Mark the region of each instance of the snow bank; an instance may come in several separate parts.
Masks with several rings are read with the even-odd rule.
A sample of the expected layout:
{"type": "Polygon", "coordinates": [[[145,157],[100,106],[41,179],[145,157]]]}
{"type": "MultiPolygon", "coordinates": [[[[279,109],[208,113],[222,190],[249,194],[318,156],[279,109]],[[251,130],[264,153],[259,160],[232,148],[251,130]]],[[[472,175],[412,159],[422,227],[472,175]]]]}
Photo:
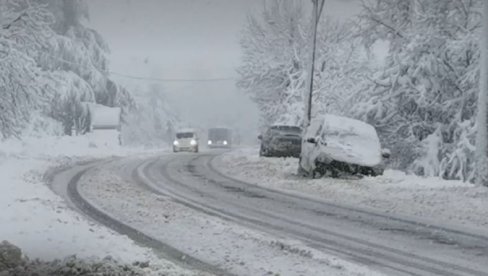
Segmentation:
{"type": "Polygon", "coordinates": [[[171,275],[193,275],[193,272],[189,272],[159,258],[152,250],[138,246],[128,238],[90,221],[70,208],[59,196],[55,195],[45,183],[43,178],[46,171],[50,168],[69,165],[82,160],[106,157],[114,155],[125,155],[139,150],[116,147],[91,147],[89,137],[79,136],[77,137],[52,137],[40,139],[29,138],[23,141],[11,140],[0,143],[0,211],[0,240],[7,240],[20,247],[25,255],[32,259],[39,258],[45,261],[50,261],[56,259],[63,259],[67,256],[76,255],[80,258],[95,258],[99,260],[109,256],[118,262],[130,264],[136,261],[147,262],[151,264],[151,271],[165,273],[171,275]]]}
{"type": "Polygon", "coordinates": [[[102,259],[94,259],[86,260],[80,259],[75,256],[70,256],[62,260],[56,260],[49,262],[38,260],[31,260],[22,255],[21,249],[5,241],[0,244],[0,276],[18,275],[27,276],[51,276],[74,275],[127,275],[140,276],[152,274],[149,268],[150,266],[148,262],[135,262],[130,265],[120,263],[109,257],[102,259]]]}
{"type": "Polygon", "coordinates": [[[393,170],[387,170],[383,176],[345,179],[324,178],[320,179],[305,179],[297,175],[298,159],[292,158],[262,158],[258,156],[258,149],[251,149],[247,148],[225,154],[215,160],[215,167],[220,169],[224,174],[258,185],[317,198],[339,204],[353,206],[357,208],[372,209],[380,212],[418,219],[430,223],[457,228],[467,228],[475,232],[488,233],[488,189],[460,181],[446,180],[434,177],[420,177],[393,170]]]}
{"type": "Polygon", "coordinates": [[[121,147],[111,131],[109,130],[80,136],[56,136],[36,138],[37,137],[27,137],[22,140],[10,139],[0,143],[0,156],[18,156],[38,158],[58,157],[75,156],[81,157],[85,156],[94,157],[104,157],[114,155],[126,155],[130,153],[138,152],[142,151],[142,148],[129,148],[121,147]]]}

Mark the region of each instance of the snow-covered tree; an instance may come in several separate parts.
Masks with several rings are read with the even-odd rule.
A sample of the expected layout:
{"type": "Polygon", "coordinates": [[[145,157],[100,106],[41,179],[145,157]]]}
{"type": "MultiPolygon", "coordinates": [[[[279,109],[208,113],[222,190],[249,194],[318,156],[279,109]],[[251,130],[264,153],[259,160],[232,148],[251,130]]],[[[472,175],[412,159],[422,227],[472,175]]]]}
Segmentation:
{"type": "MultiPolygon", "coordinates": [[[[285,1],[268,1],[261,17],[249,16],[241,41],[243,56],[243,61],[238,70],[240,77],[237,85],[244,89],[256,103],[262,115],[264,125],[279,123],[301,125],[304,113],[307,76],[310,48],[311,20],[302,9],[303,2],[285,1]]],[[[362,82],[367,71],[367,63],[364,52],[355,36],[357,29],[353,23],[339,23],[323,18],[318,27],[316,61],[314,73],[314,89],[312,101],[312,117],[325,113],[345,114],[351,102],[352,94],[362,82]]]]}
{"type": "Polygon", "coordinates": [[[480,47],[481,52],[480,65],[480,79],[479,92],[477,116],[476,124],[477,126],[476,149],[476,181],[478,185],[484,185],[488,186],[488,162],[487,158],[488,148],[488,124],[487,120],[488,112],[488,40],[488,1],[483,1],[483,8],[482,27],[480,47]]]}
{"type": "Polygon", "coordinates": [[[32,110],[40,106],[45,95],[44,86],[46,82],[45,73],[39,69],[33,56],[50,46],[51,38],[54,34],[48,25],[52,23],[52,18],[47,10],[41,5],[35,3],[28,5],[22,1],[1,1],[0,6],[0,58],[1,62],[0,71],[0,132],[3,139],[13,136],[18,136],[29,120],[32,110]]]}
{"type": "Polygon", "coordinates": [[[384,69],[373,75],[370,80],[357,94],[359,103],[353,108],[354,115],[374,124],[377,128],[384,143],[393,150],[397,167],[405,169],[410,168],[420,174],[433,175],[466,180],[473,180],[474,174],[473,160],[474,140],[474,113],[476,109],[478,69],[478,57],[479,1],[469,0],[373,0],[363,2],[363,10],[361,18],[363,41],[367,47],[378,41],[386,41],[389,45],[389,51],[384,69]]]}
{"type": "Polygon", "coordinates": [[[125,144],[151,146],[160,146],[166,144],[171,143],[173,138],[175,129],[178,127],[179,121],[175,111],[171,107],[165,95],[164,88],[158,84],[151,84],[146,88],[142,88],[138,89],[139,93],[135,100],[135,107],[126,117],[126,123],[122,130],[123,140],[125,144]]]}
{"type": "Polygon", "coordinates": [[[261,17],[249,16],[241,41],[241,45],[243,53],[242,64],[238,69],[240,76],[238,86],[245,90],[256,103],[262,115],[264,125],[280,123],[300,124],[303,114],[303,90],[306,74],[304,61],[306,56],[307,34],[304,27],[309,23],[303,15],[301,4],[295,1],[267,1],[261,17]]]}
{"type": "Polygon", "coordinates": [[[312,112],[312,117],[326,113],[349,116],[351,113],[352,106],[357,96],[356,93],[367,79],[368,75],[371,71],[371,64],[366,54],[366,49],[362,47],[361,42],[357,37],[358,31],[355,22],[334,22],[325,18],[318,35],[317,46],[316,64],[314,80],[314,90],[312,112]]]}
{"type": "MultiPolygon", "coordinates": [[[[52,28],[57,33],[55,46],[43,52],[39,59],[39,64],[43,69],[66,75],[68,82],[79,85],[73,86],[66,86],[67,89],[56,89],[55,101],[68,105],[61,108],[67,112],[75,112],[82,101],[93,101],[97,103],[113,107],[115,106],[122,107],[124,116],[134,105],[133,100],[127,90],[109,79],[107,55],[109,51],[108,47],[103,39],[96,31],[85,26],[85,22],[88,18],[88,8],[85,1],[79,0],[43,0],[55,18],[52,28]],[[76,91],[76,87],[81,85],[85,87],[84,91],[76,91]],[[82,84],[83,80],[87,84],[82,84]]],[[[64,121],[65,129],[68,130],[73,123],[70,123],[68,117],[75,117],[82,113],[78,112],[66,117],[64,113],[59,119],[64,121]]]]}
{"type": "Polygon", "coordinates": [[[22,0],[6,0],[0,2],[0,56],[2,63],[0,70],[1,111],[0,118],[1,124],[0,128],[3,139],[20,133],[33,116],[51,117],[62,123],[66,134],[70,134],[73,126],[79,134],[87,127],[82,124],[88,114],[82,108],[82,102],[90,101],[110,106],[121,106],[125,112],[134,106],[134,102],[129,92],[109,79],[107,55],[108,48],[102,37],[95,31],[84,26],[88,13],[86,2],[81,0],[42,0],[38,1],[22,0]]]}

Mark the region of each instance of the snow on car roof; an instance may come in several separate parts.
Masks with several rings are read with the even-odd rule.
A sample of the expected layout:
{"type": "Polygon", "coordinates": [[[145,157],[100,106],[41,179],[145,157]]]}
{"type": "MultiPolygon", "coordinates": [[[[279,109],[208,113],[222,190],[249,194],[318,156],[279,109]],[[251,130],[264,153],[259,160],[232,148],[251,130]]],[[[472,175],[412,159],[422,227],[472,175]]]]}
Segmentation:
{"type": "Polygon", "coordinates": [[[376,131],[373,126],[361,121],[345,117],[328,114],[319,118],[313,119],[307,133],[308,137],[318,137],[327,144],[321,146],[321,150],[330,157],[335,160],[365,166],[377,166],[381,161],[381,145],[376,131]]]}

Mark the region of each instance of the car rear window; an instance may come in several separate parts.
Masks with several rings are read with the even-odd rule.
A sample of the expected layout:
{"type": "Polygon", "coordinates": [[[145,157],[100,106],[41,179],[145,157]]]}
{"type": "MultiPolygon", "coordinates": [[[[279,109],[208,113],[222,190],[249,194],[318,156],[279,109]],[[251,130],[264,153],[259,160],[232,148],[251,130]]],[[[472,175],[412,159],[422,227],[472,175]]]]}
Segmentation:
{"type": "Polygon", "coordinates": [[[274,130],[289,132],[293,132],[300,133],[302,131],[300,127],[294,126],[272,126],[271,129],[274,130]]]}

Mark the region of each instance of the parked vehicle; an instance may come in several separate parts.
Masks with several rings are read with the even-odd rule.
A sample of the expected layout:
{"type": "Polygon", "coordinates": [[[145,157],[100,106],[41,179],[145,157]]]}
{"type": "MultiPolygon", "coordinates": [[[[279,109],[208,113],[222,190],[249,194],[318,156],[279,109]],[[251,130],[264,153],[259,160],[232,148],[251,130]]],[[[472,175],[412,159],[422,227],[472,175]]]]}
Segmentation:
{"type": "Polygon", "coordinates": [[[383,174],[386,159],[390,156],[389,150],[382,150],[378,136],[374,127],[364,122],[349,118],[332,115],[326,115],[312,120],[310,125],[306,130],[302,153],[299,164],[299,170],[302,174],[314,177],[327,175],[333,177],[337,177],[343,174],[354,174],[374,176],[383,174]]]}
{"type": "Polygon", "coordinates": [[[209,148],[230,148],[232,145],[232,132],[230,129],[224,128],[212,128],[208,130],[208,141],[207,143],[209,148]]]}
{"type": "Polygon", "coordinates": [[[270,127],[265,131],[263,135],[259,135],[258,137],[261,141],[261,145],[259,155],[267,157],[300,157],[302,139],[301,137],[302,133],[302,129],[297,126],[285,125],[275,125],[270,127]]]}
{"type": "Polygon", "coordinates": [[[199,151],[199,147],[197,131],[192,129],[184,129],[186,130],[181,130],[176,132],[175,139],[173,143],[173,152],[188,151],[193,152],[197,152],[199,151]]]}

